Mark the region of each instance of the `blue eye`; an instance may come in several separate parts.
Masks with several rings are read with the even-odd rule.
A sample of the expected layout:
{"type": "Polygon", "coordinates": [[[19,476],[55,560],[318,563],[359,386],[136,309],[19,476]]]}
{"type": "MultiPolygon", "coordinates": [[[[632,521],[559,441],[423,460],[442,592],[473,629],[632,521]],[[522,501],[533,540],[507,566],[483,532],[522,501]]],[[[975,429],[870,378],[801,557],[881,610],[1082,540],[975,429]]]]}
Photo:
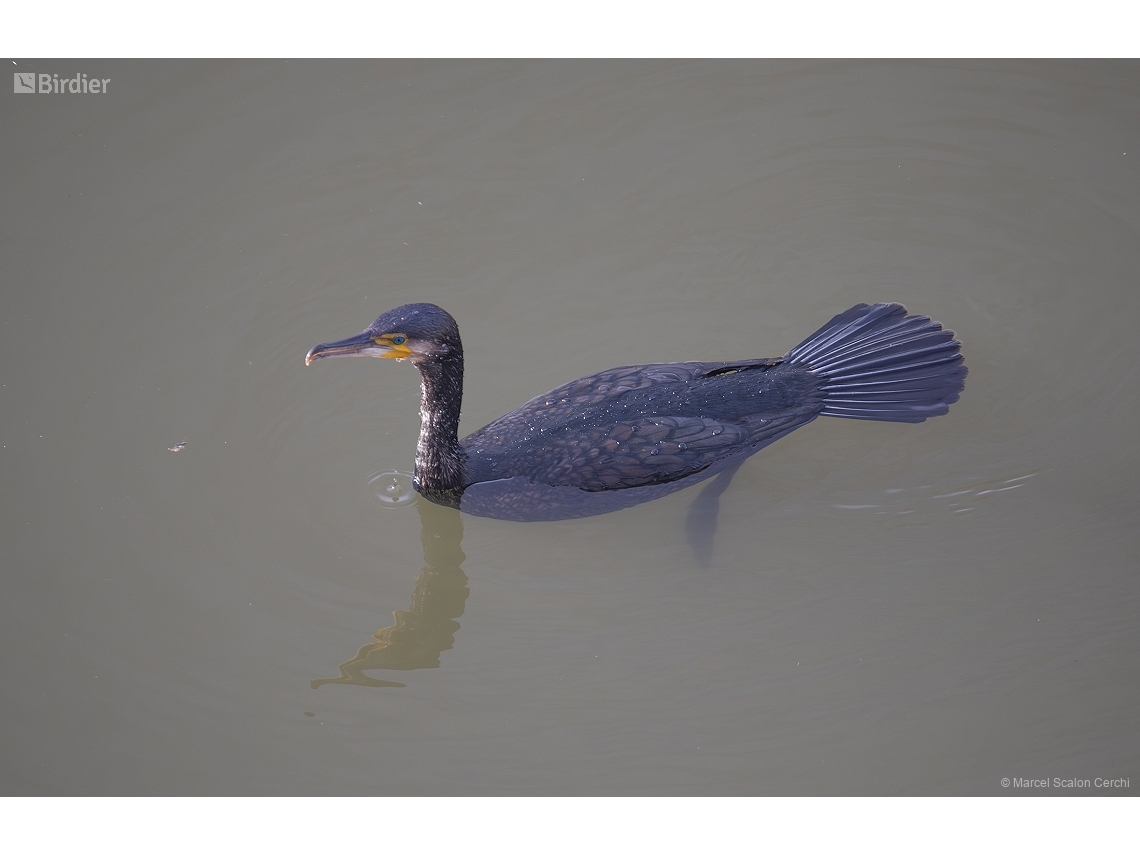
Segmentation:
{"type": "Polygon", "coordinates": [[[397,334],[392,337],[393,343],[397,345],[402,345],[406,341],[406,337],[401,334],[397,334]]]}

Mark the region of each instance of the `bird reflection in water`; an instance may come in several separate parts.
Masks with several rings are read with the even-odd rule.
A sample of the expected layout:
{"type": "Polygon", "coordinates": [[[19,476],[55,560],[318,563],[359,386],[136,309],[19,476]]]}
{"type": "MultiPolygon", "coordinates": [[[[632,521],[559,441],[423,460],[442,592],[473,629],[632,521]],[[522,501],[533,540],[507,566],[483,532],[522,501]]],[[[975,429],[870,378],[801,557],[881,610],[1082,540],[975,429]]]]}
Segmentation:
{"type": "Polygon", "coordinates": [[[404,687],[403,683],[375,678],[363,672],[375,670],[413,670],[439,667],[442,652],[451,649],[469,593],[468,580],[462,569],[465,556],[461,548],[463,527],[459,511],[421,500],[416,503],[420,516],[424,563],[416,580],[411,606],[394,612],[395,624],[378,630],[374,635],[374,641],[361,647],[354,657],[340,665],[338,677],[313,680],[310,685],[315,689],[325,684],[340,683],[372,687],[404,687]]]}

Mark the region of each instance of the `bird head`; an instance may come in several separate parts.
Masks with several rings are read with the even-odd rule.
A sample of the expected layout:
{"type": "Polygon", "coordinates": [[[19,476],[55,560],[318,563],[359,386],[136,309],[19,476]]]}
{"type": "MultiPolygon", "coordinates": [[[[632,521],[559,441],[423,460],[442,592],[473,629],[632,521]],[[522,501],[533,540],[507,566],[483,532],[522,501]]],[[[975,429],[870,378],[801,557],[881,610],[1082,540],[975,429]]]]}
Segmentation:
{"type": "Polygon", "coordinates": [[[428,303],[416,303],[402,306],[383,313],[366,329],[358,335],[339,341],[316,345],[307,353],[306,366],[321,357],[354,357],[369,356],[381,358],[408,359],[415,363],[453,353],[462,353],[457,324],[450,314],[438,306],[428,303]]]}

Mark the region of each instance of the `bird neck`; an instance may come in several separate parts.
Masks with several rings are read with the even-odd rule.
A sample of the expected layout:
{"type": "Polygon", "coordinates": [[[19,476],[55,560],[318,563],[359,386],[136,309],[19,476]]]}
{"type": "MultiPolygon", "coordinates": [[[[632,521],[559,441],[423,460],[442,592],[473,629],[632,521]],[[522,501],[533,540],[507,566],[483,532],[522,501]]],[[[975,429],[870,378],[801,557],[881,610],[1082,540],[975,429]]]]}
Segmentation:
{"type": "Polygon", "coordinates": [[[418,365],[421,377],[421,424],[416,456],[414,484],[419,492],[433,502],[458,508],[460,497],[466,485],[466,456],[459,443],[458,432],[463,386],[463,356],[461,351],[449,353],[422,361],[418,365]]]}

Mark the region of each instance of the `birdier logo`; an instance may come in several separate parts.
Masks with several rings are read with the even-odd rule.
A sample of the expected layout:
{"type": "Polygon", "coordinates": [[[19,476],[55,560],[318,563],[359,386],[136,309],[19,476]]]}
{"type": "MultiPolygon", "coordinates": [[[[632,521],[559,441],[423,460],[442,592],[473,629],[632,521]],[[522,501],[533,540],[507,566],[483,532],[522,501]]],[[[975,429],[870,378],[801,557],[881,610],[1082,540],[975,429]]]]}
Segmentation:
{"type": "Polygon", "coordinates": [[[60,78],[58,74],[23,72],[14,72],[14,93],[79,94],[105,94],[108,90],[110,78],[88,77],[86,73],[81,73],[72,78],[60,78]]]}

